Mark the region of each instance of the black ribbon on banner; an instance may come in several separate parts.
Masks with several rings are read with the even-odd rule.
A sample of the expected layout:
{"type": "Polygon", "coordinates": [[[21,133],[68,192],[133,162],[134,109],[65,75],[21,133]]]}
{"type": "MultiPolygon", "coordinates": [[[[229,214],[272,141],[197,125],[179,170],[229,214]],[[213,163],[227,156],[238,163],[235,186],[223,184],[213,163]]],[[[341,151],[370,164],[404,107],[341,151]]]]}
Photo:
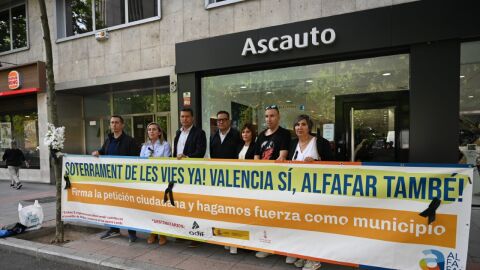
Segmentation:
{"type": "Polygon", "coordinates": [[[419,215],[423,217],[428,217],[428,224],[430,225],[431,223],[435,221],[436,210],[437,210],[441,203],[441,200],[437,198],[434,198],[429,205],[427,209],[420,213],[419,215]]]}
{"type": "Polygon", "coordinates": [[[63,177],[65,181],[66,182],[65,187],[64,189],[66,190],[71,188],[71,183],[69,177],[67,173],[65,173],[64,177],[63,177]]]}
{"type": "Polygon", "coordinates": [[[169,184],[166,190],[165,191],[164,198],[164,202],[165,204],[168,200],[169,198],[171,205],[175,206],[175,204],[173,196],[173,192],[174,182],[169,182],[169,184]]]}

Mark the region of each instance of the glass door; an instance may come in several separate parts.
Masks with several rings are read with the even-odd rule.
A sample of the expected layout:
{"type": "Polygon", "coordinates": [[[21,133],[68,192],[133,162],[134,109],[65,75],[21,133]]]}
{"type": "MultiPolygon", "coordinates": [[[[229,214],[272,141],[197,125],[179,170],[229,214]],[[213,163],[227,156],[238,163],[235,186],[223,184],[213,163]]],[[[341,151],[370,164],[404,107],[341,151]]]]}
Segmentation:
{"type": "Polygon", "coordinates": [[[372,109],[361,109],[357,110],[352,106],[350,110],[350,145],[349,149],[350,161],[355,161],[388,162],[392,162],[396,161],[395,152],[395,106],[372,109]]]}
{"type": "Polygon", "coordinates": [[[408,162],[409,146],[409,95],[408,91],[399,91],[397,92],[388,92],[369,94],[339,95],[335,97],[335,156],[338,161],[384,162],[408,162]]]}

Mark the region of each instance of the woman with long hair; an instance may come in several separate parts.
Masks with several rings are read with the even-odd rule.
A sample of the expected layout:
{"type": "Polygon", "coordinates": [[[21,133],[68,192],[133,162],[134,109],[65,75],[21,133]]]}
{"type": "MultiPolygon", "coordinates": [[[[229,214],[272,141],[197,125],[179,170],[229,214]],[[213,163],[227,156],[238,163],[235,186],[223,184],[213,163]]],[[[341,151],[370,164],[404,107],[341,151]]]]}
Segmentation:
{"type": "MultiPolygon", "coordinates": [[[[152,122],[147,125],[147,131],[148,139],[142,146],[140,157],[171,157],[171,150],[170,146],[166,140],[164,140],[163,132],[158,123],[152,122]]],[[[152,233],[147,239],[147,243],[150,244],[154,243],[157,239],[157,235],[152,233]]],[[[158,237],[159,241],[159,245],[164,245],[168,242],[164,235],[159,235],[158,237]]]]}

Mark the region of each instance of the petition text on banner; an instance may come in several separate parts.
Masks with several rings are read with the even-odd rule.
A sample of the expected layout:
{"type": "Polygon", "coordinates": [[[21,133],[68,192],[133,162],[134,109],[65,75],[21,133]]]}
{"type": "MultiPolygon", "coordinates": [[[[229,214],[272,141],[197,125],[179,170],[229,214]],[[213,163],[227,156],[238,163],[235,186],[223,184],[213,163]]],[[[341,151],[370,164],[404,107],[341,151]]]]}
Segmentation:
{"type": "Polygon", "coordinates": [[[62,216],[64,220],[74,220],[151,232],[215,243],[266,251],[274,253],[356,266],[363,265],[391,268],[421,269],[423,259],[433,259],[447,264],[449,256],[454,256],[458,265],[466,265],[470,214],[472,169],[467,167],[420,167],[370,166],[358,164],[286,163],[191,160],[65,156],[63,171],[68,174],[72,184],[70,189],[64,191],[62,201],[62,216]],[[427,219],[417,215],[427,208],[433,197],[443,201],[438,209],[435,222],[428,224],[427,219]],[[162,200],[169,182],[174,182],[173,195],[176,206],[162,200]],[[366,247],[357,250],[354,246],[366,247]],[[381,259],[377,254],[385,254],[381,259]]]}

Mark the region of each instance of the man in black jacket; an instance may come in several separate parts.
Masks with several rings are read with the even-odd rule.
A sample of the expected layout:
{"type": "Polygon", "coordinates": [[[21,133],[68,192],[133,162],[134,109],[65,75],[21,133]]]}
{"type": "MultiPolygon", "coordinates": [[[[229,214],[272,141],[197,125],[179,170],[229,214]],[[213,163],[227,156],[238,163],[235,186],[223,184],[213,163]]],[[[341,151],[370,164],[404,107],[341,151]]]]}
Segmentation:
{"type": "Polygon", "coordinates": [[[193,125],[194,118],[192,109],[185,108],[181,110],[180,115],[181,128],[177,132],[174,141],[174,146],[173,157],[180,159],[187,157],[196,158],[202,158],[205,156],[206,148],[206,134],[202,129],[198,128],[193,125]]]}
{"type": "Polygon", "coordinates": [[[213,158],[234,159],[238,159],[238,149],[242,143],[239,132],[235,129],[231,127],[231,123],[229,117],[229,113],[225,111],[219,111],[217,114],[217,122],[218,130],[211,136],[210,141],[210,157],[213,158]]]}
{"type": "MultiPolygon", "coordinates": [[[[113,115],[110,119],[110,128],[112,133],[109,134],[104,143],[100,149],[92,152],[93,156],[105,155],[128,156],[139,156],[140,152],[140,149],[133,138],[128,135],[124,133],[124,119],[119,115],[113,115]]],[[[120,229],[111,227],[111,228],[99,238],[104,239],[114,237],[120,235],[120,229]]],[[[137,238],[135,230],[128,230],[130,242],[135,242],[137,238]]]]}
{"type": "Polygon", "coordinates": [[[28,163],[25,159],[23,152],[19,149],[18,150],[16,141],[12,141],[11,145],[11,149],[6,149],[6,150],[3,155],[2,160],[5,161],[12,181],[10,186],[13,188],[20,189],[22,186],[19,179],[19,170],[22,163],[23,161],[28,169],[29,165],[28,163]]]}

